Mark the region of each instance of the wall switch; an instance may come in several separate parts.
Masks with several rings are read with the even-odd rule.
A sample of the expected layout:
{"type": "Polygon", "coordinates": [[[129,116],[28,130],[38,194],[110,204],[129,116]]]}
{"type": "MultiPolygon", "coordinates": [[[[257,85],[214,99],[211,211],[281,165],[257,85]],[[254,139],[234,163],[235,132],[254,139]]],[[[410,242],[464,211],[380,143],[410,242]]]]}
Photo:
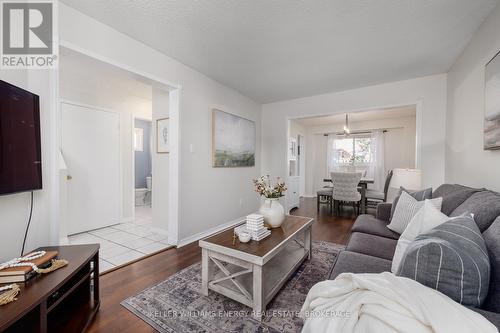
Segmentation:
{"type": "Polygon", "coordinates": [[[242,206],[244,201],[243,198],[240,198],[239,201],[240,206],[242,206]]]}
{"type": "Polygon", "coordinates": [[[194,153],[195,152],[195,148],[194,144],[191,143],[189,146],[189,149],[190,153],[194,153]]]}

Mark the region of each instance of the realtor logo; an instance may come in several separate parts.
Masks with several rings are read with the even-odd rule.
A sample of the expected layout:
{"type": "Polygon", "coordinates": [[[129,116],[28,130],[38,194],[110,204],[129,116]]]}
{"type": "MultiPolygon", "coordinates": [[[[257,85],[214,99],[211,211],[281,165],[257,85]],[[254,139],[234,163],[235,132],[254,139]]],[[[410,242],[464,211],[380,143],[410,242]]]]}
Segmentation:
{"type": "Polygon", "coordinates": [[[54,51],[54,42],[54,2],[50,1],[38,1],[34,2],[28,1],[2,1],[2,49],[1,68],[8,68],[23,69],[32,68],[40,68],[45,69],[54,67],[57,57],[54,51]]]}

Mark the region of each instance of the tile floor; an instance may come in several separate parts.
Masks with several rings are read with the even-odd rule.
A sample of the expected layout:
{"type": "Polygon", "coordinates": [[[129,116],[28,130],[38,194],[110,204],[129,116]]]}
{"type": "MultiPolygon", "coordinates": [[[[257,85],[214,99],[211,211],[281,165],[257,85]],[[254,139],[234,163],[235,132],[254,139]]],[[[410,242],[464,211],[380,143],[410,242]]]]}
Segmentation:
{"type": "Polygon", "coordinates": [[[77,244],[100,243],[100,271],[104,272],[115,267],[137,259],[157,251],[170,247],[167,240],[167,235],[157,233],[151,229],[152,219],[151,212],[151,208],[147,206],[136,206],[135,217],[134,222],[120,224],[70,236],[69,237],[69,244],[77,244]]]}

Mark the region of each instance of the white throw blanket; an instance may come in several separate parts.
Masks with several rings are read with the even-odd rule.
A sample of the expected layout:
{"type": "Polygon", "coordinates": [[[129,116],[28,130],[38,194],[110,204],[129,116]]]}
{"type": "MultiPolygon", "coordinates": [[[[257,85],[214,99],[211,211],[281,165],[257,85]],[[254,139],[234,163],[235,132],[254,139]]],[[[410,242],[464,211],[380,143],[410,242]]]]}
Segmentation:
{"type": "Polygon", "coordinates": [[[481,333],[486,332],[498,332],[497,328],[481,315],[457,303],[443,294],[408,278],[398,277],[391,273],[385,272],[380,274],[359,274],[345,273],[340,275],[334,280],[329,280],[318,283],[311,288],[301,311],[301,317],[307,318],[302,332],[319,333],[326,332],[330,333],[369,332],[380,333],[399,332],[444,332],[456,333],[461,332],[481,333]]]}

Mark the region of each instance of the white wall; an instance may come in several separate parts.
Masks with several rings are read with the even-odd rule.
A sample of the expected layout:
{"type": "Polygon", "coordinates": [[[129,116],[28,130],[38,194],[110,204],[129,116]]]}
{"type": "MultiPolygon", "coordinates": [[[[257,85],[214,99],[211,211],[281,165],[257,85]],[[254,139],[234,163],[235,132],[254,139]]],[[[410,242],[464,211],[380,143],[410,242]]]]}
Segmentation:
{"type": "Polygon", "coordinates": [[[157,137],[156,120],[169,117],[169,96],[167,91],[163,91],[157,88],[153,88],[152,103],[153,112],[152,133],[153,142],[152,157],[152,169],[153,181],[152,200],[153,226],[161,231],[168,231],[170,202],[169,197],[169,186],[171,185],[169,181],[170,167],[170,154],[158,153],[156,145],[157,137]]]}
{"type": "MultiPolygon", "coordinates": [[[[55,122],[52,111],[55,104],[55,97],[51,90],[55,86],[53,74],[47,70],[26,71],[22,70],[0,70],[0,79],[40,95],[41,134],[42,152],[42,167],[43,189],[34,193],[34,205],[33,216],[26,246],[25,252],[32,250],[37,247],[56,244],[59,238],[57,226],[52,223],[54,217],[53,213],[57,211],[53,199],[57,192],[54,186],[58,173],[56,159],[57,150],[49,144],[53,133],[55,122]]],[[[30,193],[25,193],[10,195],[0,196],[0,224],[2,228],[0,235],[0,263],[7,260],[20,255],[25,229],[28,221],[30,205],[30,193]]]]}
{"type": "Polygon", "coordinates": [[[421,113],[421,117],[417,119],[417,127],[422,128],[421,137],[416,139],[420,144],[418,167],[423,170],[423,181],[425,186],[437,186],[444,182],[444,170],[446,101],[446,74],[432,76],[384,84],[351,90],[274,103],[263,105],[262,124],[263,128],[262,163],[262,173],[277,176],[285,176],[287,171],[286,163],[288,119],[348,112],[378,108],[409,105],[418,103],[421,113]]]}
{"type": "MultiPolygon", "coordinates": [[[[109,65],[95,64],[96,60],[83,60],[81,55],[75,56],[74,52],[63,50],[60,54],[60,76],[59,84],[60,90],[59,95],[62,99],[87,105],[119,112],[120,118],[120,147],[116,148],[121,150],[122,178],[122,221],[133,221],[135,199],[133,190],[135,178],[133,171],[132,130],[132,116],[147,119],[152,119],[152,88],[150,87],[149,96],[138,96],[133,94],[127,89],[119,89],[120,82],[113,76],[112,84],[106,84],[109,75],[113,75],[114,71],[120,70],[114,69],[109,65]],[[104,67],[110,67],[104,71],[99,71],[104,67]]],[[[133,79],[123,78],[131,81],[133,79]]],[[[126,85],[127,81],[121,84],[126,85]]]]}
{"type": "Polygon", "coordinates": [[[252,188],[251,179],[260,175],[260,153],[257,152],[255,167],[247,168],[216,169],[211,167],[211,109],[218,108],[254,120],[257,124],[257,146],[260,146],[261,120],[260,105],[237,92],[203,75],[151,48],[63,4],[60,4],[60,35],[62,44],[82,49],[165,81],[175,82],[182,85],[180,117],[180,195],[179,238],[186,240],[193,236],[218,227],[256,210],[260,202],[252,188]],[[193,152],[189,151],[192,144],[193,152]]]}
{"type": "MultiPolygon", "coordinates": [[[[353,131],[359,131],[386,128],[391,129],[384,134],[385,138],[385,159],[384,163],[386,171],[396,168],[415,168],[416,128],[416,117],[400,117],[398,118],[390,118],[368,121],[350,122],[350,129],[353,131]]],[[[306,170],[312,172],[307,172],[306,183],[306,196],[315,196],[316,191],[324,185],[322,179],[327,176],[326,165],[326,146],[327,138],[323,135],[326,133],[338,132],[342,131],[344,123],[319,126],[308,126],[305,128],[307,132],[307,140],[313,142],[322,142],[311,146],[306,159],[306,170]]]]}
{"type": "Polygon", "coordinates": [[[295,121],[290,121],[289,134],[290,137],[295,137],[295,138],[299,135],[301,135],[305,136],[307,133],[307,128],[301,124],[295,121]]]}
{"type": "Polygon", "coordinates": [[[486,63],[500,50],[500,6],[497,6],[480,28],[461,56],[452,67],[448,76],[448,102],[446,148],[446,182],[457,183],[475,187],[486,187],[500,192],[500,179],[499,175],[500,159],[500,151],[483,151],[483,142],[484,98],[484,71],[486,63]]]}

